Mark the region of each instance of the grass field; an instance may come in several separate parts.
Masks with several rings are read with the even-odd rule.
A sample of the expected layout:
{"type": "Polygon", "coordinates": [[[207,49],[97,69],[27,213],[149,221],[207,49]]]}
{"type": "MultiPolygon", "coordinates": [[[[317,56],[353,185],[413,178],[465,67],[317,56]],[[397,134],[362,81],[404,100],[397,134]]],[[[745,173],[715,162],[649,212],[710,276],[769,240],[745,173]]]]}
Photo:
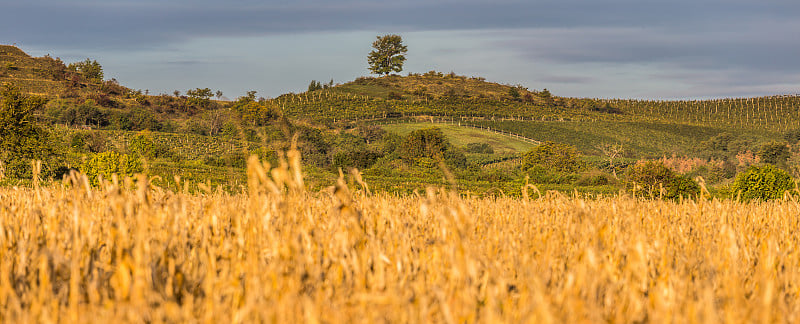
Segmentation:
{"type": "Polygon", "coordinates": [[[494,150],[496,154],[519,153],[525,152],[536,146],[534,144],[508,136],[477,129],[449,124],[429,123],[406,123],[402,124],[393,124],[381,126],[386,130],[401,135],[405,135],[413,131],[428,128],[435,127],[440,128],[449,141],[457,147],[462,148],[471,143],[485,143],[490,145],[494,150]]]}
{"type": "Polygon", "coordinates": [[[248,194],[233,195],[211,190],[195,195],[169,191],[140,182],[131,188],[130,180],[91,189],[83,176],[73,175],[66,185],[25,189],[0,188],[0,320],[10,323],[39,322],[202,322],[410,323],[533,322],[538,323],[615,322],[703,323],[726,322],[796,322],[800,315],[800,253],[798,237],[800,208],[796,201],[740,203],[728,201],[651,201],[628,198],[582,199],[555,193],[530,193],[531,198],[470,198],[435,189],[419,195],[396,196],[352,191],[343,182],[328,190],[305,193],[296,153],[290,153],[290,162],[270,171],[251,161],[248,168],[248,194]]]}

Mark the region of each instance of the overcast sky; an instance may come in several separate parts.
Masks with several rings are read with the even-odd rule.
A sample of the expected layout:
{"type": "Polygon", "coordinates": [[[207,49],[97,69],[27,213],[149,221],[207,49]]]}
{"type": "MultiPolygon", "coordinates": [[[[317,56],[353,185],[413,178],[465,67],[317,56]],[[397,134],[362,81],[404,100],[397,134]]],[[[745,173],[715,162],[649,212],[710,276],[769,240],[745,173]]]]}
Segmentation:
{"type": "Polygon", "coordinates": [[[0,43],[15,44],[34,56],[50,55],[71,62],[91,57],[103,65],[107,78],[117,78],[123,85],[156,93],[207,87],[223,91],[227,98],[236,98],[251,89],[266,97],[305,90],[311,80],[346,82],[368,74],[366,56],[376,35],[399,33],[408,47],[408,58],[403,73],[434,70],[470,76],[481,76],[495,82],[522,85],[532,89],[546,88],[559,96],[634,98],[698,98],[800,93],[800,0],[627,0],[467,1],[425,0],[390,1],[310,0],[306,1],[204,0],[0,0],[0,43]]]}

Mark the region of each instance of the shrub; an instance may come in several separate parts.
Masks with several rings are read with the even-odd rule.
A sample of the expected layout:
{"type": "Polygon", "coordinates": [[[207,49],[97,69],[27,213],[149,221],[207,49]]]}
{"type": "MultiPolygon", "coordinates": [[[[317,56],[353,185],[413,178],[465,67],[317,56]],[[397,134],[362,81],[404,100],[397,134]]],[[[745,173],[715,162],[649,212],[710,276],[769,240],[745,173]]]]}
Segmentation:
{"type": "Polygon", "coordinates": [[[488,144],[486,143],[470,143],[465,146],[465,151],[469,153],[474,153],[493,154],[494,152],[493,148],[488,144]]]}
{"type": "Polygon", "coordinates": [[[104,133],[95,131],[93,131],[86,134],[83,138],[85,144],[85,148],[90,152],[95,153],[106,152],[104,151],[110,150],[113,145],[109,144],[107,137],[104,133]]]}
{"type": "Polygon", "coordinates": [[[447,164],[457,167],[462,167],[466,165],[466,158],[463,153],[455,149],[447,139],[439,128],[430,128],[413,131],[407,135],[400,144],[399,149],[399,154],[402,159],[413,164],[420,160],[420,158],[437,159],[443,159],[447,164]]]}
{"type": "Polygon", "coordinates": [[[380,141],[387,135],[386,131],[378,126],[362,126],[357,127],[355,131],[358,135],[362,137],[366,140],[367,144],[380,141]]]}
{"type": "Polygon", "coordinates": [[[535,165],[525,170],[531,182],[541,184],[571,184],[577,181],[579,177],[578,174],[573,173],[556,171],[540,165],[535,165]]]}
{"type": "Polygon", "coordinates": [[[140,133],[133,137],[130,142],[128,148],[130,152],[137,155],[142,157],[151,158],[155,157],[156,153],[156,145],[149,133],[140,133]]]}
{"type": "Polygon", "coordinates": [[[593,173],[588,173],[581,176],[575,183],[575,185],[580,186],[600,186],[614,184],[614,178],[607,174],[600,172],[591,172],[593,173]]]}
{"type": "Polygon", "coordinates": [[[791,144],[794,144],[800,142],[800,129],[792,129],[794,130],[787,131],[783,136],[784,140],[785,140],[791,144]]]}
{"type": "Polygon", "coordinates": [[[353,167],[362,170],[366,169],[373,165],[382,155],[376,152],[366,150],[364,151],[339,151],[333,154],[332,158],[331,167],[332,170],[336,170],[339,168],[345,169],[353,167]]]}
{"type": "Polygon", "coordinates": [[[232,152],[230,153],[224,154],[221,156],[209,156],[205,157],[203,162],[207,165],[215,166],[220,167],[224,167],[245,168],[248,156],[242,152],[232,152]]]}
{"type": "Polygon", "coordinates": [[[0,89],[0,160],[5,163],[5,176],[13,178],[30,178],[32,174],[31,160],[39,160],[44,162],[41,175],[45,177],[52,176],[58,167],[63,157],[58,141],[49,130],[39,125],[36,121],[35,113],[42,110],[47,101],[44,97],[31,96],[20,93],[16,88],[10,85],[3,85],[0,89]]]}
{"type": "Polygon", "coordinates": [[[790,154],[789,147],[784,143],[776,142],[773,142],[762,145],[759,149],[758,154],[762,162],[778,166],[785,167],[790,154]]]}
{"type": "Polygon", "coordinates": [[[677,174],[660,162],[652,161],[646,162],[641,162],[629,168],[626,174],[627,179],[631,186],[639,185],[644,191],[643,194],[645,193],[652,198],[659,197],[673,199],[681,197],[691,197],[700,194],[700,187],[692,180],[685,176],[677,174]]]}
{"type": "Polygon", "coordinates": [[[187,122],[186,131],[190,133],[199,135],[206,136],[210,134],[210,126],[206,122],[201,120],[192,119],[187,122]]]}
{"type": "Polygon", "coordinates": [[[767,200],[782,198],[785,192],[794,188],[795,184],[793,179],[787,172],[772,165],[767,164],[760,167],[752,166],[744,172],[739,173],[734,181],[732,188],[732,195],[739,196],[744,200],[750,200],[754,199],[767,200]]]}
{"type": "Polygon", "coordinates": [[[550,142],[546,142],[523,154],[523,171],[535,166],[540,166],[554,171],[563,172],[577,172],[584,168],[584,164],[579,158],[576,147],[566,144],[550,142]]]}
{"type": "Polygon", "coordinates": [[[136,157],[125,154],[121,154],[111,151],[91,155],[81,166],[80,170],[88,176],[92,184],[99,185],[99,175],[107,179],[113,174],[117,174],[120,176],[130,176],[143,171],[141,163],[136,157]]]}
{"type": "Polygon", "coordinates": [[[86,146],[85,135],[82,133],[75,133],[70,136],[69,142],[69,146],[75,150],[78,151],[82,151],[85,147],[86,146]]]}

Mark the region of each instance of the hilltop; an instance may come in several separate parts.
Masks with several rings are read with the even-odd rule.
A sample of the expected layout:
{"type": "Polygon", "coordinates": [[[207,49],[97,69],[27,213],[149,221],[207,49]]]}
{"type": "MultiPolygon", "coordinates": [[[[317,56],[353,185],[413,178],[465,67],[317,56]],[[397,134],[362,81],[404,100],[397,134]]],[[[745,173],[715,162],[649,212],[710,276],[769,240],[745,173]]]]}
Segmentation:
{"type": "Polygon", "coordinates": [[[336,87],[341,92],[387,99],[406,99],[417,100],[451,98],[502,100],[517,100],[521,99],[531,102],[546,103],[548,95],[545,89],[541,92],[529,90],[519,85],[513,86],[490,82],[481,77],[469,77],[458,75],[452,72],[447,74],[435,71],[430,71],[423,74],[411,74],[407,76],[391,75],[377,78],[373,77],[361,77],[355,80],[336,87]],[[512,95],[515,90],[517,95],[512,95]]]}
{"type": "Polygon", "coordinates": [[[36,58],[29,55],[17,47],[8,45],[0,45],[0,84],[8,82],[13,83],[22,91],[26,93],[49,97],[54,97],[62,94],[68,89],[68,81],[72,75],[68,73],[66,65],[59,59],[48,56],[36,58]]]}

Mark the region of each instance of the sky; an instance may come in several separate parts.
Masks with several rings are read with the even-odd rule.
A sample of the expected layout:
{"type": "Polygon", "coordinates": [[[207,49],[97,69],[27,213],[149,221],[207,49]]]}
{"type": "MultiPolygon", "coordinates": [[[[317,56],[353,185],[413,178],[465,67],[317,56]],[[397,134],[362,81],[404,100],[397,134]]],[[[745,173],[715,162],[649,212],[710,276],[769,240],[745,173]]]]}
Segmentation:
{"type": "Polygon", "coordinates": [[[369,75],[366,58],[377,35],[400,34],[409,51],[403,73],[424,73],[431,70],[483,77],[492,82],[524,86],[533,90],[549,89],[555,95],[573,97],[670,99],[736,97],[800,93],[800,0],[532,0],[528,1],[418,0],[395,1],[339,0],[260,1],[250,0],[0,0],[0,44],[15,44],[33,56],[51,55],[70,63],[91,58],[102,64],[107,79],[114,78],[126,86],[156,94],[205,87],[221,91],[232,100],[253,89],[262,97],[274,97],[287,92],[304,92],[311,80],[341,83],[369,75]]]}

